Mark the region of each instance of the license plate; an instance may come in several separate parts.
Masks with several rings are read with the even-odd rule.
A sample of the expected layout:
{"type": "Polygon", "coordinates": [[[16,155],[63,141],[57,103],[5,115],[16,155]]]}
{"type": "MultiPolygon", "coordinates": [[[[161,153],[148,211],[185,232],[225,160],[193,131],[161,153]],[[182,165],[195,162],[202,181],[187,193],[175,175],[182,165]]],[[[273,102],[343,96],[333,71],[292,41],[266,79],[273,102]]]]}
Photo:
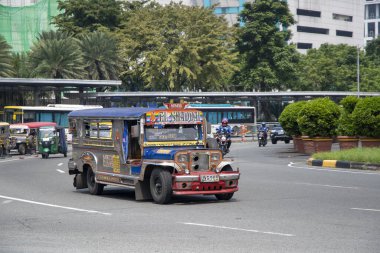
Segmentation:
{"type": "Polygon", "coordinates": [[[201,182],[219,182],[219,175],[201,175],[201,179],[200,177],[201,182]]]}

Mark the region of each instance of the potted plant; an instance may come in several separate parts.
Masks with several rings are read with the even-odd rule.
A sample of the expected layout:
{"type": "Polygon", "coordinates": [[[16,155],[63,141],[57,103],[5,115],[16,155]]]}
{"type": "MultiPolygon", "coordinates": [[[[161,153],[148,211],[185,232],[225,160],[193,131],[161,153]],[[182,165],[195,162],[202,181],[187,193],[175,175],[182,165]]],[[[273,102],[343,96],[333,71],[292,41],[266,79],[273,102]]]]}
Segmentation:
{"type": "Polygon", "coordinates": [[[311,139],[311,145],[305,145],[305,153],[311,154],[315,152],[330,151],[332,144],[332,138],[335,134],[340,114],[340,110],[338,105],[328,98],[318,98],[307,102],[303,107],[299,113],[297,120],[302,135],[307,136],[311,139]]]}
{"type": "Polygon", "coordinates": [[[279,118],[279,121],[285,132],[292,136],[293,140],[294,147],[296,151],[303,153],[304,151],[303,145],[301,137],[301,133],[297,122],[298,115],[303,106],[306,104],[306,101],[297,101],[299,102],[292,103],[286,106],[282,112],[279,118]]]}
{"type": "Polygon", "coordinates": [[[353,119],[352,114],[359,99],[354,96],[348,96],[340,101],[340,105],[342,106],[342,110],[341,115],[338,121],[337,134],[337,140],[341,149],[345,149],[356,148],[358,147],[359,138],[357,137],[355,125],[353,119]]]}
{"type": "Polygon", "coordinates": [[[368,97],[359,100],[352,114],[352,118],[354,123],[355,129],[360,138],[363,147],[380,147],[380,97],[368,97]]]}

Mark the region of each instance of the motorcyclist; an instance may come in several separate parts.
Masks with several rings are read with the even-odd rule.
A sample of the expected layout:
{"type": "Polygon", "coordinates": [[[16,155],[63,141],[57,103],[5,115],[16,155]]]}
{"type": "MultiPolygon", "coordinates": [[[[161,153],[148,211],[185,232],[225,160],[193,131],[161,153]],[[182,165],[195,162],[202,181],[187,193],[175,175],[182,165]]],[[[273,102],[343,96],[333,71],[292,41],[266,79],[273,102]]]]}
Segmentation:
{"type": "MultiPolygon", "coordinates": [[[[231,136],[232,130],[230,126],[228,124],[228,120],[227,118],[223,118],[220,126],[217,127],[216,132],[218,134],[222,134],[223,132],[226,136],[227,140],[227,152],[229,152],[229,149],[231,145],[231,136]]],[[[219,143],[219,140],[218,141],[219,143]]]]}
{"type": "MultiPolygon", "coordinates": [[[[267,127],[265,122],[262,122],[260,127],[259,128],[259,132],[263,132],[264,134],[264,138],[266,142],[267,140],[267,134],[269,130],[269,128],[267,127]]],[[[259,137],[259,134],[258,135],[259,137]]]]}

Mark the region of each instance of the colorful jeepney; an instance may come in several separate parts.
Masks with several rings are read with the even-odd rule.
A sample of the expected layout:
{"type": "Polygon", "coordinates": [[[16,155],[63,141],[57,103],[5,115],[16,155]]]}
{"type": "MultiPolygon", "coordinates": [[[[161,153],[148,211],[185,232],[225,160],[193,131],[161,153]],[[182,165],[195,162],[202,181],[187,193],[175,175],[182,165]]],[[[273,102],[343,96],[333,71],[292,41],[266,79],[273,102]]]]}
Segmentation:
{"type": "Polygon", "coordinates": [[[75,111],[69,114],[70,130],[73,135],[72,145],[73,149],[72,156],[68,164],[70,176],[75,174],[74,185],[77,189],[88,188],[91,194],[101,194],[105,185],[115,185],[134,189],[136,200],[152,199],[157,203],[168,203],[173,195],[215,195],[218,200],[229,200],[238,189],[239,171],[233,170],[230,160],[223,159],[220,150],[206,148],[206,133],[207,126],[201,111],[190,109],[163,109],[153,110],[149,108],[104,108],[75,111]]]}

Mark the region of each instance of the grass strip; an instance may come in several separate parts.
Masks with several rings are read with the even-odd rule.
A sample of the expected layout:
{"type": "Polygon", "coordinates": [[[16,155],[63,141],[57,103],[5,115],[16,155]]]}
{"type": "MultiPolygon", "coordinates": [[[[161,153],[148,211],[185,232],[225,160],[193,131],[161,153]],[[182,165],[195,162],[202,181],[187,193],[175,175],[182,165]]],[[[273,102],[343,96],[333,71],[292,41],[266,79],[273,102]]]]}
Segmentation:
{"type": "Polygon", "coordinates": [[[316,153],[312,155],[312,158],[316,159],[325,160],[339,160],[344,161],[359,162],[372,163],[376,163],[380,164],[380,148],[353,148],[355,149],[342,150],[338,151],[326,152],[316,153]]]}

